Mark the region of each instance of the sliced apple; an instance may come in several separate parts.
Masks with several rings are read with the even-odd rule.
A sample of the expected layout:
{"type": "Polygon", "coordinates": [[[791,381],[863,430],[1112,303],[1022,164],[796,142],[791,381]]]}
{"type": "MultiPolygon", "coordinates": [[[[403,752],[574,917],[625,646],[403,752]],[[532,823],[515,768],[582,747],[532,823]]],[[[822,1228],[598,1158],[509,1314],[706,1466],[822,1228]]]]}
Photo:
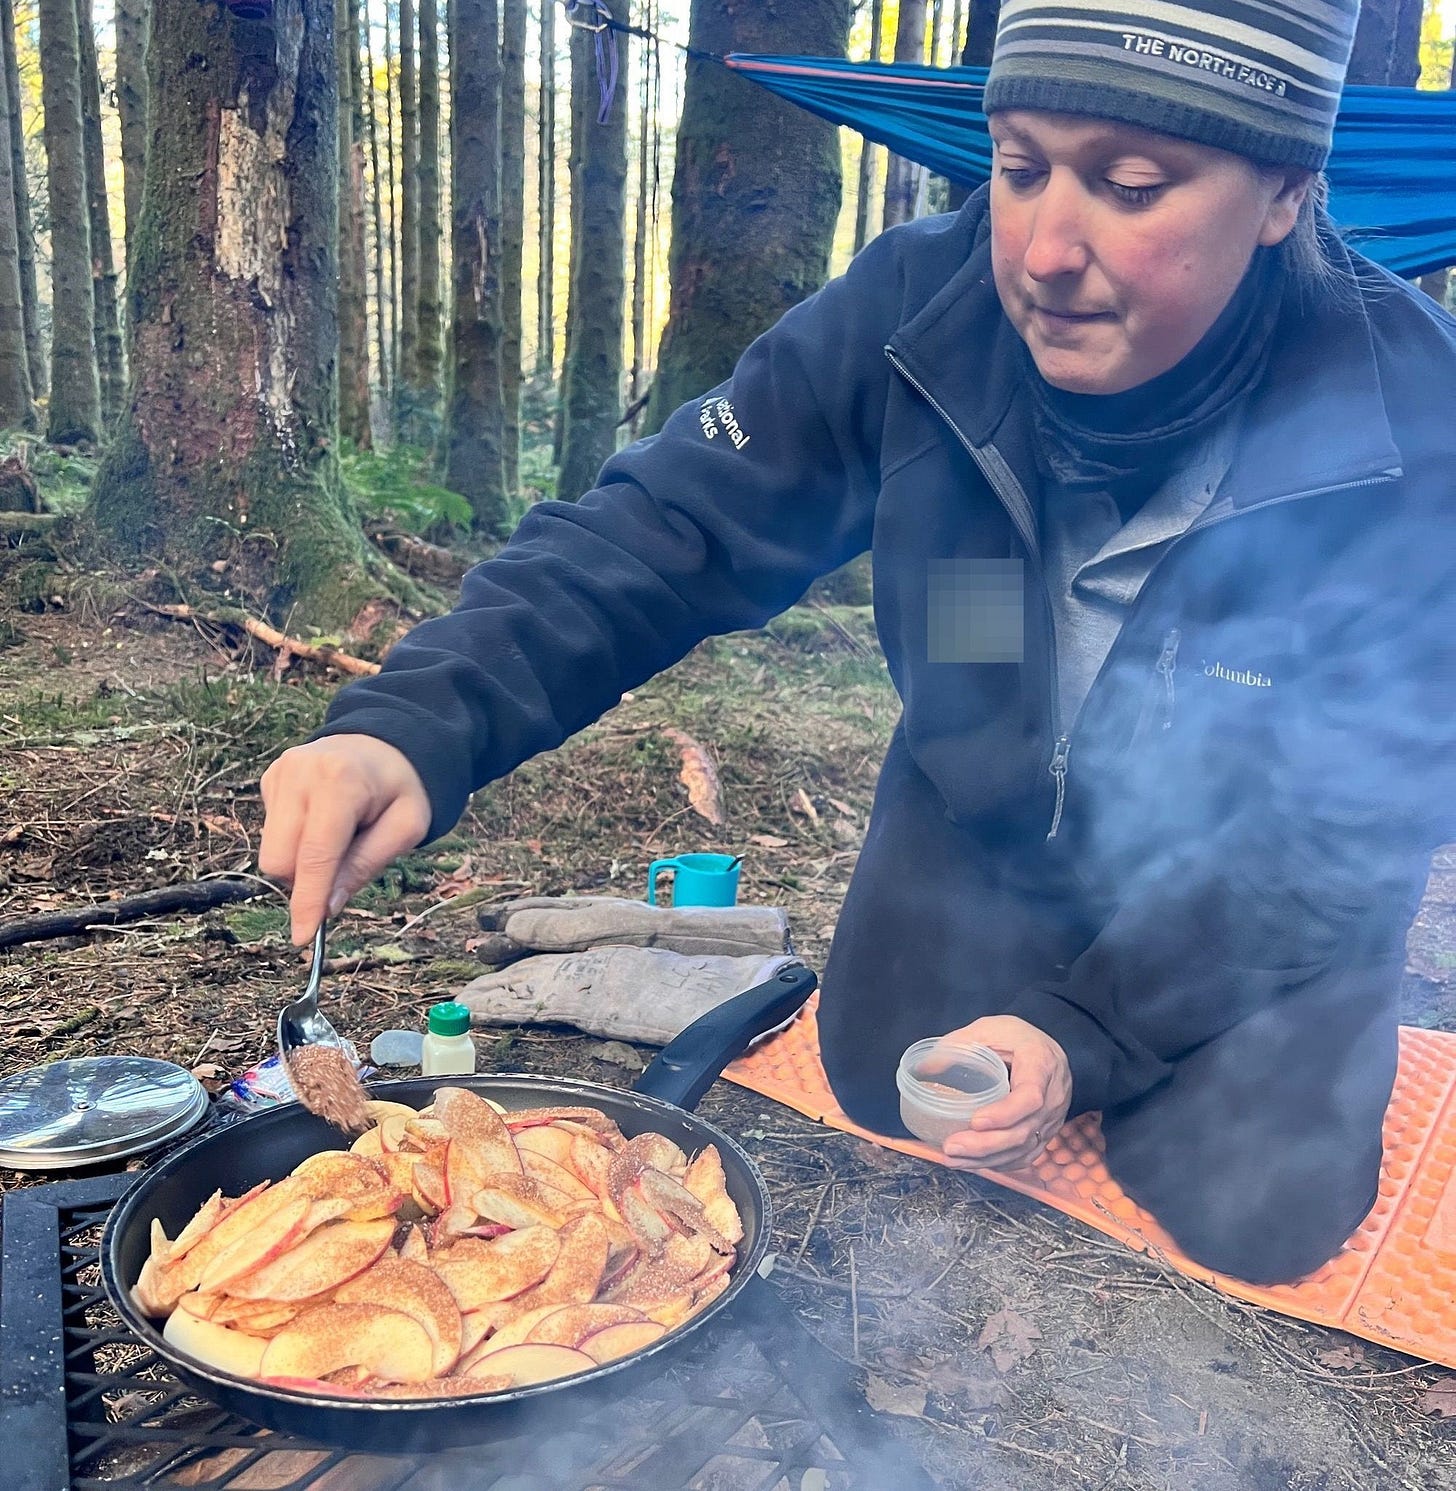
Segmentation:
{"type": "MultiPolygon", "coordinates": [[[[560,1306],[548,1305],[519,1311],[515,1316],[504,1321],[486,1338],[475,1345],[468,1354],[463,1354],[457,1371],[469,1370],[486,1357],[506,1348],[524,1344],[531,1329],[543,1319],[557,1311],[560,1306]]],[[[506,1305],[498,1308],[508,1311],[517,1307],[506,1305]]]]}
{"type": "Polygon", "coordinates": [[[598,1365],[595,1360],[584,1352],[566,1346],[528,1343],[506,1348],[484,1359],[483,1363],[491,1376],[507,1376],[513,1387],[524,1387],[594,1369],[598,1365]]]}
{"type": "Polygon", "coordinates": [[[490,1305],[479,1310],[462,1313],[462,1330],[460,1360],[467,1358],[491,1333],[496,1328],[497,1318],[490,1305]]]}
{"type": "Polygon", "coordinates": [[[735,1244],[743,1239],[744,1231],[739,1211],[727,1191],[725,1174],[717,1147],[710,1144],[693,1159],[683,1179],[684,1186],[701,1204],[709,1222],[729,1243],[735,1244]]]}
{"type": "Polygon", "coordinates": [[[427,1159],[419,1159],[413,1164],[411,1172],[413,1197],[426,1214],[444,1211],[452,1202],[446,1172],[443,1167],[427,1159]]]}
{"type": "Polygon", "coordinates": [[[435,1116],[443,1124],[453,1144],[462,1146],[481,1178],[498,1174],[522,1173],[521,1160],[502,1116],[488,1103],[468,1089],[448,1086],[436,1090],[434,1102],[435,1116]]]}
{"type": "Polygon", "coordinates": [[[399,1246],[399,1255],[402,1259],[421,1264],[429,1264],[429,1252],[424,1233],[418,1224],[411,1224],[407,1230],[399,1246]]]}
{"type": "Polygon", "coordinates": [[[715,1276],[696,1291],[693,1302],[693,1314],[700,1312],[727,1290],[731,1279],[726,1271],[715,1276]]]}
{"type": "Polygon", "coordinates": [[[646,1200],[635,1181],[616,1193],[613,1198],[626,1226],[642,1249],[649,1254],[660,1253],[675,1230],[658,1210],[646,1200]]]}
{"type": "Polygon", "coordinates": [[[512,1133],[512,1137],[523,1162],[527,1161],[528,1152],[541,1155],[569,1169],[569,1155],[574,1136],[568,1131],[549,1124],[525,1128],[512,1133]]]}
{"type": "MultiPolygon", "coordinates": [[[[269,1301],[251,1301],[238,1299],[230,1295],[218,1297],[210,1316],[216,1322],[259,1337],[270,1336],[293,1320],[305,1307],[303,1303],[282,1304],[269,1301]]],[[[187,1301],[198,1296],[185,1296],[178,1308],[185,1307],[187,1301]]]]}
{"type": "Polygon", "coordinates": [[[375,1263],[385,1252],[393,1238],[395,1227],[392,1217],[365,1222],[337,1221],[314,1231],[301,1244],[230,1286],[231,1292],[241,1298],[283,1303],[308,1299],[342,1285],[375,1263]]]}
{"type": "Polygon", "coordinates": [[[409,1315],[423,1326],[433,1343],[434,1376],[443,1376],[453,1367],[461,1352],[462,1340],[461,1313],[450,1290],[436,1273],[425,1265],[387,1255],[338,1289],[334,1297],[338,1304],[373,1303],[409,1315]]]}
{"type": "Polygon", "coordinates": [[[431,1263],[463,1311],[476,1310],[485,1305],[512,1299],[544,1281],[550,1274],[562,1250],[564,1238],[548,1227],[534,1226],[511,1232],[490,1242],[467,1237],[432,1255],[431,1263]]]}
{"type": "Polygon", "coordinates": [[[278,1375],[258,1379],[266,1385],[316,1395],[328,1395],[360,1399],[370,1397],[371,1393],[360,1388],[339,1382],[307,1377],[278,1375]]]}
{"type": "Polygon", "coordinates": [[[280,1332],[266,1346],[259,1373],[265,1377],[287,1376],[319,1378],[354,1365],[387,1382],[421,1382],[431,1377],[435,1352],[426,1329],[410,1315],[373,1304],[345,1304],[329,1303],[308,1310],[280,1332]]]}
{"type": "Polygon", "coordinates": [[[438,1145],[448,1142],[449,1135],[443,1124],[426,1110],[405,1123],[405,1143],[421,1151],[426,1151],[438,1145]]]}
{"type": "Polygon", "coordinates": [[[640,1176],[637,1185],[645,1199],[673,1225],[707,1238],[718,1252],[728,1252],[733,1244],[712,1225],[701,1202],[680,1181],[653,1167],[647,1167],[640,1176]]]}
{"type": "Polygon", "coordinates": [[[585,1215],[571,1220],[559,1232],[560,1251],[550,1271],[540,1283],[519,1298],[519,1302],[525,1309],[550,1304],[587,1304],[595,1298],[605,1271],[609,1245],[606,1229],[600,1218],[594,1215],[585,1215]]]}
{"type": "Polygon", "coordinates": [[[565,1106],[555,1106],[507,1111],[502,1116],[507,1127],[513,1132],[541,1125],[556,1124],[575,1125],[598,1135],[620,1138],[620,1130],[613,1119],[599,1110],[585,1107],[565,1106]]]}
{"type": "Polygon", "coordinates": [[[666,1329],[670,1330],[682,1324],[696,1313],[695,1296],[690,1293],[683,1293],[662,1299],[639,1301],[639,1307],[648,1318],[660,1324],[666,1329]]]}
{"type": "Polygon", "coordinates": [[[408,1120],[415,1118],[418,1111],[409,1105],[388,1100],[368,1099],[365,1104],[366,1111],[375,1124],[381,1124],[386,1117],[395,1116],[408,1120]]]}
{"type": "Polygon", "coordinates": [[[567,1165],[597,1197],[609,1196],[608,1177],[614,1153],[597,1139],[580,1134],[572,1134],[567,1165]]]}
{"type": "Polygon", "coordinates": [[[660,1133],[647,1132],[635,1136],[626,1142],[620,1153],[640,1160],[644,1166],[654,1168],[672,1176],[684,1173],[688,1164],[686,1154],[672,1141],[660,1133]]]}
{"type": "Polygon", "coordinates": [[[590,1336],[611,1326],[644,1321],[641,1312],[630,1306],[599,1303],[563,1306],[552,1311],[541,1319],[527,1334],[527,1342],[578,1347],[590,1336]]]}
{"type": "Polygon", "coordinates": [[[408,1132],[408,1125],[415,1121],[412,1116],[408,1118],[400,1114],[391,1114],[382,1119],[378,1127],[381,1148],[384,1153],[396,1153],[405,1149],[408,1132]]]}
{"type": "MultiPolygon", "coordinates": [[[[584,1201],[594,1207],[597,1203],[597,1198],[590,1188],[565,1166],[544,1155],[532,1150],[525,1150],[521,1156],[526,1176],[575,1200],[584,1201]]],[[[538,1133],[551,1132],[545,1128],[526,1132],[538,1133]]]]}
{"type": "Polygon", "coordinates": [[[230,1288],[239,1280],[281,1255],[306,1235],[306,1220],[314,1204],[310,1197],[300,1196],[260,1219],[258,1225],[209,1260],[197,1282],[203,1291],[219,1291],[230,1288]]]}
{"type": "Polygon", "coordinates": [[[380,1131],[377,1126],[366,1130],[356,1138],[350,1146],[349,1152],[367,1159],[378,1159],[383,1152],[380,1131]]]}
{"type": "Polygon", "coordinates": [[[667,1327],[655,1321],[641,1320],[609,1326],[589,1336],[579,1343],[579,1349],[600,1364],[625,1357],[654,1343],[667,1333],[667,1327]]]}
{"type": "Polygon", "coordinates": [[[421,1399],[471,1396],[510,1388],[513,1384],[511,1377],[503,1374],[495,1375],[486,1374],[479,1376],[458,1376],[415,1384],[383,1384],[372,1387],[366,1396],[396,1399],[421,1399]]]}
{"type": "Polygon", "coordinates": [[[350,1203],[343,1215],[349,1220],[366,1221],[393,1214],[403,1196],[392,1186],[384,1167],[347,1151],[323,1151],[307,1158],[294,1169],[293,1176],[304,1182],[310,1196],[316,1200],[341,1200],[350,1203]]]}
{"type": "Polygon", "coordinates": [[[482,1218],[516,1228],[523,1228],[539,1225],[560,1228],[567,1221],[566,1213],[552,1202],[550,1192],[539,1183],[521,1174],[496,1174],[488,1185],[475,1192],[471,1203],[482,1218]]]}
{"type": "Polygon", "coordinates": [[[268,1342],[261,1338],[202,1318],[180,1307],[172,1313],[163,1329],[163,1337],[175,1348],[207,1366],[243,1377],[257,1377],[268,1342]]]}

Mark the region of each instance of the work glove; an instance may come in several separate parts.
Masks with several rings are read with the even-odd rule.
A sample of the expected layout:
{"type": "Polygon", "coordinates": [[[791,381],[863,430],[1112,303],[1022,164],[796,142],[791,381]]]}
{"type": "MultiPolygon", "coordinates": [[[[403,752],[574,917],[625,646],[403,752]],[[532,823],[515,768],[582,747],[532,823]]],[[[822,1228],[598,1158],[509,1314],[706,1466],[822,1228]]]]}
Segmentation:
{"type": "Polygon", "coordinates": [[[532,956],[474,979],[453,997],[469,1008],[475,1025],[563,1023],[594,1035],[664,1045],[699,1016],[736,995],[769,980],[798,959],[790,955],[693,956],[662,949],[618,945],[565,953],[532,956]]]}
{"type": "Polygon", "coordinates": [[[604,896],[526,897],[480,911],[478,921],[489,935],[473,947],[475,955],[487,964],[504,965],[532,953],[574,952],[607,944],[645,948],[659,948],[687,955],[736,958],[791,951],[787,914],[779,907],[660,907],[634,900],[604,896]]]}

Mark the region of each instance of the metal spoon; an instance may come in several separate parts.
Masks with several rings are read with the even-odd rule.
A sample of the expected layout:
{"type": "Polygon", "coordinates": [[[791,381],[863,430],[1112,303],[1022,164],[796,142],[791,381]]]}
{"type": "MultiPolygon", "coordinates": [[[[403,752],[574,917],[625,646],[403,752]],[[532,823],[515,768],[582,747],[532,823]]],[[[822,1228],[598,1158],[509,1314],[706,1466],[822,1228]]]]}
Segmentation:
{"type": "Polygon", "coordinates": [[[310,974],[303,994],[283,1007],[279,1015],[277,1025],[277,1037],[280,1054],[286,1071],[291,1053],[307,1045],[330,1045],[342,1048],[342,1040],[329,1020],[318,1010],[318,999],[324,959],[325,922],[321,921],[314,936],[310,974]]]}

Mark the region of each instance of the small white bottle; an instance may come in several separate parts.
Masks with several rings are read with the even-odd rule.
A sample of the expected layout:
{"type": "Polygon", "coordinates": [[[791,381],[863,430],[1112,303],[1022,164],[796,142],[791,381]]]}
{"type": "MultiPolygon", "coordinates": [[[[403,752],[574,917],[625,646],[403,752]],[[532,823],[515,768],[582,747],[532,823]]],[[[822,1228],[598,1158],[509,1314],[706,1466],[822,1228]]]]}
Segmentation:
{"type": "Polygon", "coordinates": [[[424,1076],[439,1076],[469,1074],[476,1070],[476,1048],[469,1032],[470,1014],[468,1007],[456,1002],[442,1002],[431,1007],[428,1012],[427,1031],[422,1044],[421,1071],[424,1076]]]}

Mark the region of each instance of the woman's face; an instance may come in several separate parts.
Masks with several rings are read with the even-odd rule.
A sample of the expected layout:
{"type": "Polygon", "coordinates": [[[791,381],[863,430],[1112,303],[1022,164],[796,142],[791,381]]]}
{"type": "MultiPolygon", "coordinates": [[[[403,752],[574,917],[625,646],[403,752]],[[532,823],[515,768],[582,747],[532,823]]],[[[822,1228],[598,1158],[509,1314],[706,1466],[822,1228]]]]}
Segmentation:
{"type": "Polygon", "coordinates": [[[1131,389],[1172,368],[1196,345],[1232,297],[1257,246],[1278,244],[1292,229],[1310,182],[1309,173],[1264,171],[1237,155],[1130,126],[1078,116],[1020,110],[995,113],[990,122],[995,156],[990,200],[995,284],[1007,315],[1029,348],[1044,379],[1059,388],[1078,393],[1111,394],[1131,389]]]}

